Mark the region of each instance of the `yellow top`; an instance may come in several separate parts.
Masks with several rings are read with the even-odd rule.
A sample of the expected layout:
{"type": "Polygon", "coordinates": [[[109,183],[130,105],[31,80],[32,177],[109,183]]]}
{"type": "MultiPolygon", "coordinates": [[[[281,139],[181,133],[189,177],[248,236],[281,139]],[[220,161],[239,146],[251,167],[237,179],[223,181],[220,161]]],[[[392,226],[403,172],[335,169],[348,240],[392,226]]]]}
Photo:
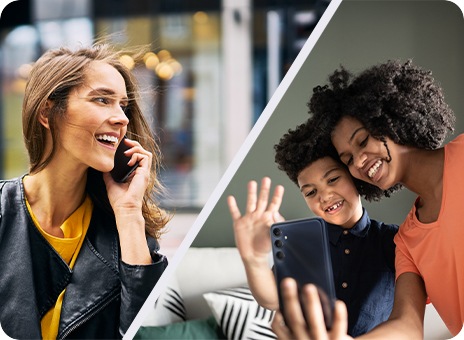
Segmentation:
{"type": "MultiPolygon", "coordinates": [[[[71,214],[63,223],[60,227],[64,234],[64,238],[56,237],[45,232],[40,226],[27,200],[26,204],[30,214],[37,228],[55,250],[69,266],[72,269],[77,258],[90,223],[93,207],[93,203],[88,195],[85,200],[78,209],[71,214]]],[[[55,304],[44,316],[41,321],[42,335],[43,339],[56,339],[58,331],[61,309],[65,290],[63,290],[59,296],[55,304]]]]}

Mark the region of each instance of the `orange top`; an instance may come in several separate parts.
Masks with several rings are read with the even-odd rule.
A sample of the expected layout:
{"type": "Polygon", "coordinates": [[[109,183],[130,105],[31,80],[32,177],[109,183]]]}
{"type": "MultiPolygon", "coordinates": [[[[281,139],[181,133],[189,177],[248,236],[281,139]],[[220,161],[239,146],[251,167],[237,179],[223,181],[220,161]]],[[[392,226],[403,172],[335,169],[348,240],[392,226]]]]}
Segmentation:
{"type": "Polygon", "coordinates": [[[442,201],[438,219],[431,223],[421,223],[416,216],[416,209],[415,204],[395,236],[396,250],[396,278],[406,272],[412,272],[421,276],[424,280],[427,293],[429,298],[451,333],[455,335],[459,333],[464,324],[464,244],[464,205],[463,201],[464,187],[464,133],[445,146],[442,201]]]}

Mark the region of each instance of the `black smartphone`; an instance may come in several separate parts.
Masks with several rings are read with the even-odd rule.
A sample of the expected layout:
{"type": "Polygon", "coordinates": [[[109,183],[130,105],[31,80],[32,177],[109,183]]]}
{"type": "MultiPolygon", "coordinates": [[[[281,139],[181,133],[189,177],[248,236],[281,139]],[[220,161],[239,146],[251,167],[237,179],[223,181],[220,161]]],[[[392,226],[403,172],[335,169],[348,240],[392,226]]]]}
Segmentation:
{"type": "Polygon", "coordinates": [[[280,290],[281,281],[287,277],[295,278],[300,292],[302,286],[308,283],[314,284],[317,288],[321,302],[326,326],[329,331],[332,325],[334,304],[336,299],[332,267],[329,246],[327,226],[325,221],[317,217],[275,223],[271,227],[272,252],[273,254],[274,264],[273,268],[278,289],[279,303],[281,311],[285,310],[280,290]]]}
{"type": "Polygon", "coordinates": [[[113,179],[117,182],[121,183],[125,182],[130,175],[138,166],[138,162],[130,167],[127,163],[129,162],[130,158],[123,153],[127,150],[131,148],[126,145],[124,141],[126,139],[125,135],[119,144],[117,149],[115,153],[114,163],[114,167],[110,173],[113,179]]]}

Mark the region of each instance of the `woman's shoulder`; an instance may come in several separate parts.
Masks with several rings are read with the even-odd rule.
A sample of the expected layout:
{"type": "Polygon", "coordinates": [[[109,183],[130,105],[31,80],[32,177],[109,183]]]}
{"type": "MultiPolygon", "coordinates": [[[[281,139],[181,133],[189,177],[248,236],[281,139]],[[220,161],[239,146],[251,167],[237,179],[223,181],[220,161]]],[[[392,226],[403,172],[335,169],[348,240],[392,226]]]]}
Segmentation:
{"type": "Polygon", "coordinates": [[[447,148],[455,146],[458,147],[463,148],[464,146],[464,133],[461,133],[452,140],[447,144],[444,146],[447,148]]]}
{"type": "Polygon", "coordinates": [[[454,160],[459,160],[460,162],[464,162],[464,133],[459,135],[444,146],[446,157],[453,157],[454,160]]]}

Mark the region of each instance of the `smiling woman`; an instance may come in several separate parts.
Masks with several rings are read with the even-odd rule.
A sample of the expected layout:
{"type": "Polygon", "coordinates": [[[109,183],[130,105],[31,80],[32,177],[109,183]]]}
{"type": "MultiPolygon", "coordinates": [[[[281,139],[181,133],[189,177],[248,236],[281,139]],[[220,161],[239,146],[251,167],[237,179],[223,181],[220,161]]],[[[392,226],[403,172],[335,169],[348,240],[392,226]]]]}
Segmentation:
{"type": "MultiPolygon", "coordinates": [[[[462,175],[464,155],[464,135],[461,134],[445,145],[441,146],[448,132],[454,130],[455,115],[444,99],[444,92],[430,72],[410,62],[388,61],[368,68],[355,77],[343,69],[331,74],[329,86],[317,87],[309,103],[315,130],[321,133],[319,137],[332,142],[341,160],[348,168],[353,177],[358,179],[358,190],[363,195],[379,199],[404,186],[418,196],[395,237],[395,262],[396,278],[393,310],[388,320],[365,335],[371,338],[423,338],[424,316],[427,301],[431,302],[453,336],[461,332],[464,321],[464,251],[461,243],[464,236],[462,202],[460,198],[464,190],[462,175]],[[336,91],[343,105],[336,108],[327,99],[336,91]]],[[[294,314],[289,325],[293,334],[308,338],[318,334],[323,338],[327,337],[324,324],[312,316],[307,319],[308,329],[297,302],[295,284],[289,281],[284,288],[290,306],[286,312],[294,314]],[[313,334],[307,334],[309,328],[313,334]]],[[[346,309],[339,303],[337,322],[333,325],[332,338],[343,338],[346,326],[346,309]]],[[[314,290],[309,287],[304,294],[306,312],[318,313],[318,298],[314,290]]],[[[274,326],[275,331],[283,338],[289,335],[284,328],[279,325],[277,316],[274,326]]]]}
{"type": "Polygon", "coordinates": [[[137,89],[130,72],[118,59],[119,54],[108,45],[98,44],[88,48],[82,48],[74,51],[64,48],[47,51],[34,65],[26,87],[23,105],[23,133],[30,160],[30,172],[19,178],[0,182],[0,260],[2,264],[0,271],[0,322],[3,330],[12,338],[52,338],[72,337],[83,338],[121,338],[168,264],[166,258],[159,253],[158,239],[168,219],[167,214],[158,207],[154,196],[161,188],[157,178],[159,151],[137,102],[137,89]],[[121,142],[129,149],[124,154],[129,157],[128,166],[138,165],[125,183],[115,182],[109,173],[113,169],[116,149],[121,142]]]}

